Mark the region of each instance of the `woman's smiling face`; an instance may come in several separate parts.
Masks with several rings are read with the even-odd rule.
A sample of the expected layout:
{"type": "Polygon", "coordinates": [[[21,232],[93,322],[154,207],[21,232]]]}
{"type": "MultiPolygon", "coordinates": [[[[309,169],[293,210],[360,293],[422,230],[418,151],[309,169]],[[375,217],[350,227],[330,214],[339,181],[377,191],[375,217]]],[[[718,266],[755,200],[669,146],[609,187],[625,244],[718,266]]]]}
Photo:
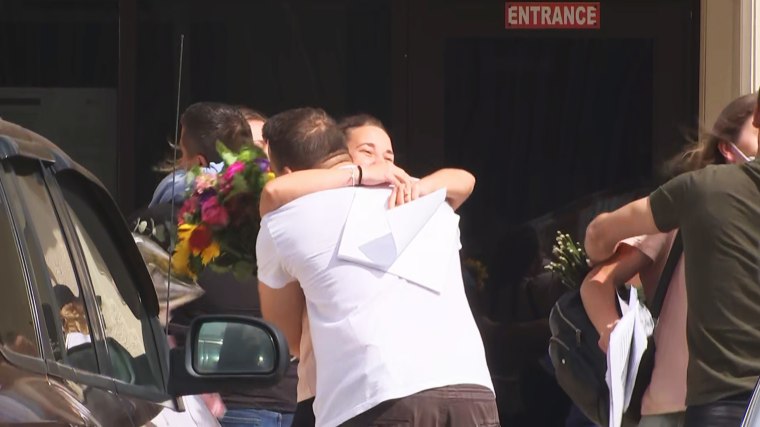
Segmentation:
{"type": "Polygon", "coordinates": [[[366,125],[350,129],[347,133],[347,146],[354,163],[363,166],[369,166],[381,162],[394,162],[394,155],[391,141],[389,135],[382,129],[378,127],[370,125],[366,125]]]}

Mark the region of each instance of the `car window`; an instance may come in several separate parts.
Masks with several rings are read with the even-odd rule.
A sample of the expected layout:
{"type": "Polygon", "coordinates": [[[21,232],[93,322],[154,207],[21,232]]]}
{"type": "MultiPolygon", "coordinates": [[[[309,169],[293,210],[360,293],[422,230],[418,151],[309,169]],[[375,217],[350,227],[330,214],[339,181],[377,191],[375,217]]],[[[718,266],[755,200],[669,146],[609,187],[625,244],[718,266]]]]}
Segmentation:
{"type": "Polygon", "coordinates": [[[26,217],[23,222],[24,235],[28,246],[33,254],[30,258],[35,272],[36,284],[41,301],[42,313],[48,331],[55,360],[70,366],[92,372],[99,372],[90,330],[91,326],[81,291],[81,287],[74,269],[71,254],[47,187],[42,177],[39,162],[19,161],[13,165],[20,191],[27,208],[26,217]]]}
{"type": "Polygon", "coordinates": [[[93,198],[88,196],[81,186],[67,179],[61,179],[59,182],[69,209],[73,224],[82,247],[87,268],[96,298],[100,301],[99,314],[107,339],[106,343],[113,370],[112,376],[126,383],[151,387],[161,391],[163,382],[159,367],[157,350],[153,337],[150,321],[141,302],[134,279],[114,238],[110,227],[124,227],[124,223],[109,225],[93,198]]]}
{"type": "Polygon", "coordinates": [[[34,326],[29,296],[23,269],[23,263],[20,254],[10,218],[10,210],[0,183],[0,255],[0,269],[3,275],[3,293],[0,304],[0,340],[5,348],[30,356],[40,356],[40,349],[34,326]]]}

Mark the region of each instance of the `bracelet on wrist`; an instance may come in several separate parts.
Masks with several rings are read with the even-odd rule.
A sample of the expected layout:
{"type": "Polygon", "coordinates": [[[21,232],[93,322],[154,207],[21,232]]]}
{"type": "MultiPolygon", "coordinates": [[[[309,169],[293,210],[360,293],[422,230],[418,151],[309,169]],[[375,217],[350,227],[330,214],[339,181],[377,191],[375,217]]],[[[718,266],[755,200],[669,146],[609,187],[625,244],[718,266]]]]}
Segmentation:
{"type": "Polygon", "coordinates": [[[361,168],[359,165],[355,165],[351,164],[351,165],[342,166],[338,169],[350,169],[351,173],[350,180],[350,185],[353,186],[361,185],[363,173],[361,168]],[[358,172],[358,178],[357,175],[357,170],[358,172]]]}

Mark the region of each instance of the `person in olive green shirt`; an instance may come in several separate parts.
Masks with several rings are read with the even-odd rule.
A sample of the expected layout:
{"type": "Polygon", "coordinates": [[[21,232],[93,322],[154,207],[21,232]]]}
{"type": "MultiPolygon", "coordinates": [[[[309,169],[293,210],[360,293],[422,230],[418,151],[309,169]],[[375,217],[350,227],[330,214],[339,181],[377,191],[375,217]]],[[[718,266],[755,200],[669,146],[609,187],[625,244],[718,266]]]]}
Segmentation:
{"type": "MultiPolygon", "coordinates": [[[[613,212],[600,215],[591,222],[586,232],[585,249],[592,264],[603,261],[612,255],[617,242],[629,237],[681,229],[684,247],[688,312],[687,338],[690,357],[687,371],[686,426],[738,426],[741,422],[753,388],[760,374],[760,160],[749,159],[741,165],[716,165],[675,177],[646,197],[635,201],[613,212]]],[[[760,109],[756,107],[752,124],[760,128],[760,109]]]]}

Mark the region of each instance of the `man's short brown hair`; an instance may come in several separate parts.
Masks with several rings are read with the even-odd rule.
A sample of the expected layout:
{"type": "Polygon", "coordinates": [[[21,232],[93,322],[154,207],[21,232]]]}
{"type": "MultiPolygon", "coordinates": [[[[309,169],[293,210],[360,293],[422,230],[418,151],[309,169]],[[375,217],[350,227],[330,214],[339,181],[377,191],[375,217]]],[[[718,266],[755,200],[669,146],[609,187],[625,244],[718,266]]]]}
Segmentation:
{"type": "Polygon", "coordinates": [[[245,144],[252,144],[252,136],[250,127],[238,109],[230,105],[212,102],[199,102],[189,106],[183,113],[180,121],[184,134],[185,148],[190,155],[203,155],[209,163],[222,161],[216,149],[216,142],[220,141],[232,151],[239,151],[245,144]]]}
{"type": "Polygon", "coordinates": [[[263,128],[263,137],[269,144],[269,152],[273,165],[278,172],[287,167],[294,171],[315,168],[323,162],[339,155],[348,153],[343,132],[336,125],[335,121],[322,109],[306,107],[288,110],[275,115],[268,119],[263,128]]]}

